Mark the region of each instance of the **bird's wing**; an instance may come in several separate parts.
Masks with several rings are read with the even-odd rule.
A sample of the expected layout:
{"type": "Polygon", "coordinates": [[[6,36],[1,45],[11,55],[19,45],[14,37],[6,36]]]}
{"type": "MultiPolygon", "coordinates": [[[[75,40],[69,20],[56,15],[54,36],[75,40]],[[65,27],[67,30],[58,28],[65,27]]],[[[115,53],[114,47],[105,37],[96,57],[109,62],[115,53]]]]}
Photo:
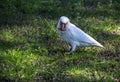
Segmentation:
{"type": "Polygon", "coordinates": [[[102,45],[90,36],[80,29],[74,25],[72,24],[70,28],[71,33],[74,39],[82,43],[84,43],[90,45],[94,45],[98,46],[103,47],[102,45]]]}

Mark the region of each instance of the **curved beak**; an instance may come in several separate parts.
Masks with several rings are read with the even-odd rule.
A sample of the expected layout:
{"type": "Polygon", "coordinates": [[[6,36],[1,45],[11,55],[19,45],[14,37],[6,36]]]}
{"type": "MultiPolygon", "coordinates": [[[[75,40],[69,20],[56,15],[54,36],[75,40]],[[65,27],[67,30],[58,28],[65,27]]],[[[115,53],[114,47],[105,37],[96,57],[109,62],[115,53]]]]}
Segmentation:
{"type": "Polygon", "coordinates": [[[60,25],[62,30],[66,30],[66,26],[68,22],[66,23],[60,22],[60,25]]]}

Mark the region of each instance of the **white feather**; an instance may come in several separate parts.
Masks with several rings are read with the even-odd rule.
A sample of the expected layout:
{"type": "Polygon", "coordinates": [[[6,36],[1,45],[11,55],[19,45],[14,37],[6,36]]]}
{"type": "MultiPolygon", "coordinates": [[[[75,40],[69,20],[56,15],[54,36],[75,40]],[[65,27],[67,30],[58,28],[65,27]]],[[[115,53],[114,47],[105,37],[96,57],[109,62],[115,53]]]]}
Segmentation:
{"type": "Polygon", "coordinates": [[[91,45],[95,46],[104,47],[102,45],[90,36],[83,31],[74,25],[72,24],[71,23],[70,27],[68,27],[70,34],[71,32],[72,38],[73,39],[75,40],[73,41],[78,41],[79,43],[78,47],[79,46],[91,46],[91,45]]]}
{"type": "Polygon", "coordinates": [[[67,19],[67,23],[68,22],[66,26],[66,30],[64,31],[58,30],[58,32],[60,35],[63,41],[64,41],[70,44],[72,48],[71,52],[75,51],[77,45],[78,46],[96,46],[103,47],[101,44],[94,39],[79,28],[74,25],[75,24],[70,23],[69,19],[67,17],[63,16],[62,16],[59,21],[57,27],[58,28],[60,28],[60,21],[64,22],[65,20],[65,23],[67,19]]]}

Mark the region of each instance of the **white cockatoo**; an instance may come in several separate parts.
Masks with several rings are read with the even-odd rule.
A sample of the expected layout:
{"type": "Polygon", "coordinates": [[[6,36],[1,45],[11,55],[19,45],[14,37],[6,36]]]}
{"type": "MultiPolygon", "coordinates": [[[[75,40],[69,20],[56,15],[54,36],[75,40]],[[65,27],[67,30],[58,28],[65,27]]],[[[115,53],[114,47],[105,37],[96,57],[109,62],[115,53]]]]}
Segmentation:
{"type": "Polygon", "coordinates": [[[76,47],[79,46],[94,46],[103,47],[101,44],[94,39],[79,28],[70,22],[69,18],[65,16],[61,16],[58,22],[57,26],[58,32],[60,35],[63,41],[68,43],[71,47],[71,49],[69,53],[68,51],[69,54],[75,51],[76,47]]]}

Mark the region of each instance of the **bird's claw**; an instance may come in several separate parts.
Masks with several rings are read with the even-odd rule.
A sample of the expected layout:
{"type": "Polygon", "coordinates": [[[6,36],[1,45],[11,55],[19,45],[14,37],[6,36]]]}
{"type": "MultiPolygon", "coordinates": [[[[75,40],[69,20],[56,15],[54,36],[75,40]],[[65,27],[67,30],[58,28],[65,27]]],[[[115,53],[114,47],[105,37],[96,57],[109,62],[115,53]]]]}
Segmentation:
{"type": "Polygon", "coordinates": [[[65,52],[65,54],[72,54],[71,50],[70,52],[65,52]]]}

